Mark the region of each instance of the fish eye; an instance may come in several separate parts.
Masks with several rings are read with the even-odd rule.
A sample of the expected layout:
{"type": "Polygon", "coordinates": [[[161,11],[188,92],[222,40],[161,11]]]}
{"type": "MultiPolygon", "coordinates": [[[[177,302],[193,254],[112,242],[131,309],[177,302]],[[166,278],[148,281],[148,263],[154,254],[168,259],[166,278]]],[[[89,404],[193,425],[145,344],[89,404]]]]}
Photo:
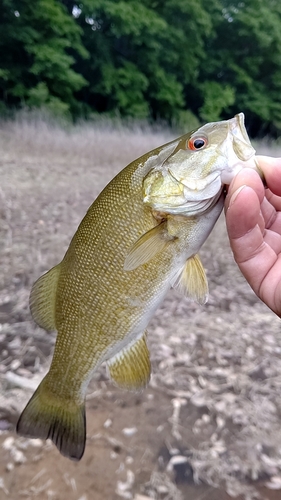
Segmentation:
{"type": "Polygon", "coordinates": [[[199,136],[188,139],[188,142],[187,147],[188,145],[188,149],[195,150],[199,150],[204,148],[208,143],[207,137],[203,136],[199,136]]]}

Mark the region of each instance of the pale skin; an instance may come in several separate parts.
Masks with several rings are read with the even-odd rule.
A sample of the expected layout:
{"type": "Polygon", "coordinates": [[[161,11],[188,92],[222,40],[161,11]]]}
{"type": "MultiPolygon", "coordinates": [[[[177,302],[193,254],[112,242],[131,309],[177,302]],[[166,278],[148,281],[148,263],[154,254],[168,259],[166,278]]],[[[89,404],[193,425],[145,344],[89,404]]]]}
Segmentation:
{"type": "Polygon", "coordinates": [[[230,184],[225,202],[225,209],[226,223],[231,246],[235,260],[243,274],[258,297],[281,318],[281,158],[275,158],[264,156],[257,156],[258,164],[264,174],[267,187],[266,190],[258,174],[253,169],[242,169],[230,184]]]}

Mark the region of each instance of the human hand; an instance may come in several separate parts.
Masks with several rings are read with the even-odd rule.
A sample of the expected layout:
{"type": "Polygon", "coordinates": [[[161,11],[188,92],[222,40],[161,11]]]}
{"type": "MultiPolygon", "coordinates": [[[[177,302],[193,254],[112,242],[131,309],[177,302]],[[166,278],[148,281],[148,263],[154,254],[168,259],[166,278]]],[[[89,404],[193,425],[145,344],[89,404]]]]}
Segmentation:
{"type": "Polygon", "coordinates": [[[265,189],[259,175],[252,169],[246,168],[241,170],[230,184],[225,202],[225,209],[226,223],[231,246],[235,260],[243,274],[258,297],[281,318],[281,158],[273,158],[265,156],[257,156],[258,164],[264,175],[268,189],[265,189]]]}

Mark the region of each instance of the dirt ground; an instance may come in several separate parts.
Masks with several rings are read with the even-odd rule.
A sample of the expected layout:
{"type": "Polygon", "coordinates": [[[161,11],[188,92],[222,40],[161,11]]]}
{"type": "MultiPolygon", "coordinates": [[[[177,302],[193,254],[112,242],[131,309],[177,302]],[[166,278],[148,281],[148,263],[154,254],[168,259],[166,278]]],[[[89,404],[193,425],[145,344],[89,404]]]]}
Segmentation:
{"type": "MultiPolygon", "coordinates": [[[[85,455],[78,464],[61,456],[52,444],[16,436],[14,428],[18,415],[47,369],[56,336],[40,330],[31,320],[28,309],[28,296],[33,280],[60,260],[79,221],[94,198],[111,177],[135,157],[167,140],[170,133],[153,133],[139,129],[127,130],[81,126],[69,131],[43,123],[16,122],[1,125],[0,198],[0,259],[2,272],[0,278],[0,499],[85,500],[117,500],[121,498],[136,500],[225,500],[234,498],[250,500],[256,498],[276,500],[281,498],[281,321],[257,299],[236,268],[228,245],[222,217],[202,250],[201,255],[209,279],[210,295],[208,303],[203,307],[188,301],[172,290],[150,324],[149,337],[153,374],[148,388],[139,394],[124,392],[112,385],[103,367],[96,373],[90,386],[87,401],[87,443],[85,455]]],[[[269,152],[261,144],[258,152],[269,152]]]]}
{"type": "MultiPolygon", "coordinates": [[[[103,384],[97,395],[89,400],[87,414],[88,429],[87,448],[81,463],[71,462],[62,457],[52,445],[15,438],[14,432],[3,433],[0,440],[1,450],[0,473],[3,480],[0,498],[29,498],[68,500],[135,498],[142,500],[150,498],[226,500],[230,498],[223,489],[215,488],[201,482],[194,483],[192,468],[188,461],[178,464],[172,472],[166,470],[173,453],[189,458],[193,444],[197,444],[191,429],[194,422],[203,413],[187,404],[181,413],[181,438],[180,442],[171,435],[172,406],[170,397],[163,391],[149,388],[139,396],[124,394],[103,384]]],[[[280,493],[258,488],[267,499],[276,500],[280,498],[280,493]]]]}

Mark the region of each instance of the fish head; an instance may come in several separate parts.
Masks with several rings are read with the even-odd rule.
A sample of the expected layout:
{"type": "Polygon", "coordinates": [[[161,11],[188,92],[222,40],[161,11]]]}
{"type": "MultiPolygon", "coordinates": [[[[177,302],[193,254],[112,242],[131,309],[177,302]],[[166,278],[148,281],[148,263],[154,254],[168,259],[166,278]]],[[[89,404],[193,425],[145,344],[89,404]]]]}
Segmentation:
{"type": "Polygon", "coordinates": [[[258,169],[255,159],[255,151],[250,142],[244,123],[244,113],[239,113],[231,119],[219,122],[209,123],[192,132],[185,135],[174,141],[175,147],[168,157],[151,169],[144,179],[143,186],[143,196],[144,202],[155,210],[173,214],[196,215],[210,209],[220,196],[224,185],[229,184],[235,175],[244,167],[250,167],[258,169]]]}

